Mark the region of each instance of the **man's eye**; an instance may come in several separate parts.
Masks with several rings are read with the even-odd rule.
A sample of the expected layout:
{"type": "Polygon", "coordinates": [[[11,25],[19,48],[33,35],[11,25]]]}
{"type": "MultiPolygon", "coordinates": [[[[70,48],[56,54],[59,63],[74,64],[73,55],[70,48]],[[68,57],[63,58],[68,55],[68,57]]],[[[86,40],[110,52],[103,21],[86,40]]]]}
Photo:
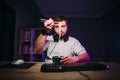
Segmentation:
{"type": "Polygon", "coordinates": [[[64,25],[62,26],[61,27],[65,28],[63,27],[67,27],[64,25]]]}
{"type": "Polygon", "coordinates": [[[55,26],[55,28],[58,28],[60,26],[55,26]]]}

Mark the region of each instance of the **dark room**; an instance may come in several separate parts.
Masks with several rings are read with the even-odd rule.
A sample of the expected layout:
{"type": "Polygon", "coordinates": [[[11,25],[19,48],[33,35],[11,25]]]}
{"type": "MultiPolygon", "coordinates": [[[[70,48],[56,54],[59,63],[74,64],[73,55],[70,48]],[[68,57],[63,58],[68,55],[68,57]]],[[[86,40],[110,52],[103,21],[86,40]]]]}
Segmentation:
{"type": "Polygon", "coordinates": [[[2,36],[1,41],[2,47],[1,45],[0,66],[0,80],[24,80],[28,79],[35,80],[120,80],[119,74],[120,68],[120,46],[119,48],[120,42],[120,0],[73,0],[75,1],[69,0],[0,0],[0,24],[1,30],[0,32],[2,36]]]}

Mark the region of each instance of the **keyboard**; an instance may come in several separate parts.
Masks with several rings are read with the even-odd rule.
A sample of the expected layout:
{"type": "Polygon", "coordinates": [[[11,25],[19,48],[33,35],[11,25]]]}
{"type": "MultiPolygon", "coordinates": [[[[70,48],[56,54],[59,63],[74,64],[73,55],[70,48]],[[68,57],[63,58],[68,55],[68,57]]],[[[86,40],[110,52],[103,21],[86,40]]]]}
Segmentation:
{"type": "Polygon", "coordinates": [[[48,63],[42,64],[40,71],[43,72],[59,72],[72,71],[90,71],[103,70],[108,70],[109,68],[109,66],[105,64],[103,64],[92,62],[86,62],[82,63],[78,63],[66,65],[60,64],[56,64],[52,63],[50,64],[51,63],[47,64],[48,63]]]}

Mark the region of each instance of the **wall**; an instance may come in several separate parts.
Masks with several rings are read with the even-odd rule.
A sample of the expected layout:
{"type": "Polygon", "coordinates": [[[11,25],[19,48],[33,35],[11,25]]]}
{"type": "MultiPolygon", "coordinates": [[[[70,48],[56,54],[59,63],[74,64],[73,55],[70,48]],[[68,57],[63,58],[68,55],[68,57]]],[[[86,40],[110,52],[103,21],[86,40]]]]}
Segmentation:
{"type": "Polygon", "coordinates": [[[101,18],[71,18],[69,22],[70,22],[70,31],[69,31],[71,35],[76,37],[86,48],[88,52],[91,56],[92,60],[97,61],[101,60],[101,59],[105,61],[111,61],[120,62],[120,53],[119,55],[120,51],[120,46],[119,48],[120,42],[120,27],[119,29],[120,25],[120,5],[118,5],[109,12],[104,16],[101,18]]]}
{"type": "Polygon", "coordinates": [[[115,6],[117,7],[115,8],[109,12],[109,13],[105,15],[103,19],[104,28],[105,46],[106,52],[110,60],[118,62],[120,62],[120,46],[119,48],[120,42],[120,27],[119,29],[120,25],[120,5],[117,5],[119,6],[115,6]]]}
{"type": "Polygon", "coordinates": [[[1,48],[0,53],[1,51],[0,57],[0,61],[3,61],[1,60],[6,61],[12,61],[13,59],[14,53],[13,55],[14,51],[14,36],[15,22],[15,11],[2,1],[0,1],[0,28],[1,26],[0,33],[1,35],[0,40],[1,38],[0,42],[1,40],[0,46],[1,44],[1,48]]]}

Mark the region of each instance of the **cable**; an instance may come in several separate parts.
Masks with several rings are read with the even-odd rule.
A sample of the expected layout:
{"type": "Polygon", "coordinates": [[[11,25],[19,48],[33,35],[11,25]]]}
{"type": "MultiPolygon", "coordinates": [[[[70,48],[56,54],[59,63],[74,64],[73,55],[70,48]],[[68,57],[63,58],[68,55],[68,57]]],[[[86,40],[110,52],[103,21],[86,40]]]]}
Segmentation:
{"type": "MultiPolygon", "coordinates": [[[[54,46],[49,55],[51,55],[51,54],[55,48],[58,43],[58,41],[54,46]]],[[[47,58],[51,59],[51,58],[47,56],[47,58]]]]}
{"type": "MultiPolygon", "coordinates": [[[[51,54],[60,40],[60,35],[58,41],[56,44],[55,44],[53,48],[49,54],[50,56],[51,54]]],[[[47,58],[49,58],[48,55],[47,58]]]]}
{"type": "Polygon", "coordinates": [[[87,80],[92,80],[88,75],[84,74],[80,71],[78,72],[83,76],[87,78],[87,80]]]}

